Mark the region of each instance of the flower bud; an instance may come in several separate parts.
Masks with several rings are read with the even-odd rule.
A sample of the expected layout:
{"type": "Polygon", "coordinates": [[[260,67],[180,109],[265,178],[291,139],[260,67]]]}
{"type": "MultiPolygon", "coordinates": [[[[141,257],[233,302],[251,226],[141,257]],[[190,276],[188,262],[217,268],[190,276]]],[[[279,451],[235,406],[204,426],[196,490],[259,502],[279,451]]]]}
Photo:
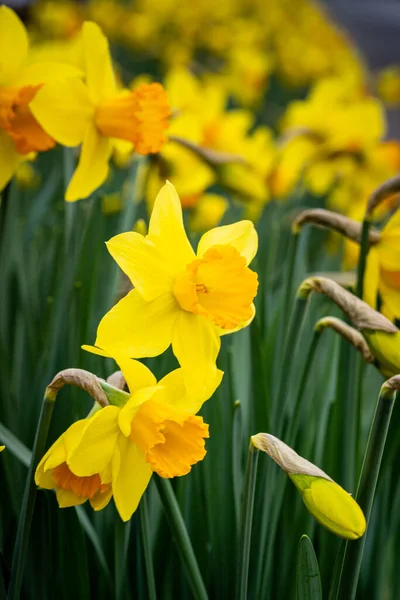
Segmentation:
{"type": "Polygon", "coordinates": [[[317,521],[337,536],[347,539],[357,539],[364,534],[366,527],[365,517],[357,502],[340,486],[336,483],[323,471],[317,466],[300,456],[291,448],[274,436],[263,432],[251,437],[251,442],[256,448],[265,452],[286,472],[301,494],[305,505],[317,521]]]}

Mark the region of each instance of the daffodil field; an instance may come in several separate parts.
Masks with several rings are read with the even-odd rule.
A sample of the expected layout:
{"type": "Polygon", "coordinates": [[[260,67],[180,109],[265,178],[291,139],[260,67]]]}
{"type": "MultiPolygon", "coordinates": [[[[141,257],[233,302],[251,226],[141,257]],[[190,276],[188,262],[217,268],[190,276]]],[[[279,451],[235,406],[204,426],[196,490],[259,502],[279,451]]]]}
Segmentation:
{"type": "Polygon", "coordinates": [[[0,13],[0,600],[109,600],[267,600],[397,600],[400,596],[400,413],[395,398],[400,386],[400,141],[388,134],[386,108],[400,104],[400,66],[372,74],[349,36],[322,6],[310,0],[137,1],[97,0],[78,2],[45,0],[18,11],[1,2],[0,13]]]}

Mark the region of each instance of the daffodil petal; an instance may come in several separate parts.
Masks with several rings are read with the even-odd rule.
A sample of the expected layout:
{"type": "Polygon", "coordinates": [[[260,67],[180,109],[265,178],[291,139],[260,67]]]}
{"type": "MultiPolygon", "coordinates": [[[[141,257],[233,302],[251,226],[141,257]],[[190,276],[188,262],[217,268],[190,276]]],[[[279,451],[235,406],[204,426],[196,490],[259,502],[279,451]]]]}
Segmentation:
{"type": "Polygon", "coordinates": [[[107,506],[111,499],[112,495],[112,488],[110,485],[110,488],[108,492],[103,493],[97,492],[94,497],[90,500],[90,503],[92,507],[95,511],[97,511],[101,510],[107,506]]]}
{"type": "Polygon", "coordinates": [[[243,220],[233,224],[219,227],[212,229],[204,234],[200,240],[197,251],[198,258],[202,256],[211,247],[215,245],[230,245],[236,248],[241,255],[245,257],[248,264],[253,260],[258,248],[258,238],[257,233],[252,222],[247,220],[243,220]]]}
{"type": "Polygon", "coordinates": [[[6,133],[0,129],[0,192],[11,179],[23,158],[16,150],[14,142],[6,133]]]}
{"type": "Polygon", "coordinates": [[[80,476],[88,476],[100,473],[107,468],[111,460],[119,433],[118,422],[118,416],[120,409],[115,406],[107,406],[96,413],[94,416],[87,420],[87,424],[77,445],[69,450],[66,461],[69,467],[74,474],[80,476]]]}
{"type": "Polygon", "coordinates": [[[143,364],[138,361],[124,357],[116,357],[116,360],[122,372],[131,394],[133,394],[139,390],[156,385],[157,382],[155,377],[151,371],[143,364]]]}
{"type": "Polygon", "coordinates": [[[149,224],[149,234],[147,237],[157,248],[160,252],[171,273],[178,274],[186,268],[187,264],[195,259],[195,254],[191,246],[186,234],[183,223],[181,202],[172,183],[167,182],[161,189],[155,201],[149,224]]]}
{"type": "Polygon", "coordinates": [[[160,251],[151,241],[139,234],[134,232],[127,232],[115,236],[107,242],[107,248],[111,255],[128,277],[144,299],[151,300],[172,289],[173,279],[173,275],[168,268],[169,266],[160,251]]]}
{"type": "Polygon", "coordinates": [[[0,77],[0,85],[4,85],[8,84],[17,78],[23,64],[27,58],[29,42],[27,33],[24,25],[15,12],[6,6],[0,6],[0,54],[1,58],[0,77]]]}
{"type": "Polygon", "coordinates": [[[104,98],[112,94],[115,90],[115,80],[111,60],[108,41],[98,25],[92,22],[85,22],[82,28],[86,73],[86,79],[91,99],[96,104],[104,98]]]}
{"type": "Polygon", "coordinates": [[[60,508],[66,508],[83,504],[88,498],[83,498],[78,496],[73,492],[69,490],[61,489],[57,489],[56,492],[57,501],[60,508]]]}
{"type": "Polygon", "coordinates": [[[71,79],[83,78],[84,72],[75,66],[68,64],[54,61],[40,62],[27,63],[22,69],[17,80],[18,86],[45,84],[48,83],[60,82],[66,79],[70,80],[71,79]]]}
{"type": "Polygon", "coordinates": [[[117,509],[123,521],[129,520],[136,509],[143,494],[146,489],[152,475],[152,471],[143,454],[136,445],[123,436],[119,436],[119,439],[113,459],[113,478],[112,485],[114,498],[117,509]]]}
{"type": "Polygon", "coordinates": [[[102,185],[108,176],[109,168],[108,162],[112,152],[112,144],[110,139],[100,135],[94,126],[91,123],[88,127],[84,137],[79,162],[67,189],[65,197],[65,201],[74,201],[85,198],[102,185]]]}
{"type": "Polygon", "coordinates": [[[208,382],[211,378],[212,382],[216,376],[216,359],[218,355],[220,347],[220,338],[217,333],[215,326],[209,321],[201,315],[196,315],[185,311],[181,311],[174,325],[172,335],[172,345],[173,351],[183,369],[185,384],[189,393],[201,398],[207,395],[208,382]]]}
{"type": "Polygon", "coordinates": [[[121,300],[104,316],[99,325],[95,345],[101,348],[106,348],[116,355],[126,354],[125,356],[138,358],[156,356],[163,353],[171,343],[172,337],[172,329],[180,310],[172,294],[165,294],[150,302],[146,302],[140,295],[137,290],[133,290],[126,297],[121,300]]]}
{"type": "Polygon", "coordinates": [[[162,401],[177,409],[186,415],[195,414],[199,411],[203,403],[210,398],[222,381],[223,373],[220,369],[216,369],[214,374],[211,373],[205,382],[200,394],[189,394],[185,382],[185,374],[184,369],[180,368],[171,372],[159,381],[159,386],[161,387],[162,401]]]}
{"type": "Polygon", "coordinates": [[[59,143],[71,147],[79,145],[83,140],[94,113],[94,108],[90,101],[87,86],[78,78],[44,85],[36,94],[29,106],[34,116],[46,132],[59,143]]]}
{"type": "Polygon", "coordinates": [[[134,394],[131,397],[121,410],[118,416],[118,424],[122,433],[125,437],[129,437],[131,430],[131,423],[139,407],[144,403],[154,397],[154,395],[160,391],[159,386],[153,386],[145,388],[139,390],[134,394]]]}
{"type": "Polygon", "coordinates": [[[396,272],[400,271],[400,227],[395,228],[391,228],[389,232],[382,234],[382,237],[379,243],[373,248],[370,250],[377,250],[379,254],[379,261],[382,267],[386,270],[396,272]]]}

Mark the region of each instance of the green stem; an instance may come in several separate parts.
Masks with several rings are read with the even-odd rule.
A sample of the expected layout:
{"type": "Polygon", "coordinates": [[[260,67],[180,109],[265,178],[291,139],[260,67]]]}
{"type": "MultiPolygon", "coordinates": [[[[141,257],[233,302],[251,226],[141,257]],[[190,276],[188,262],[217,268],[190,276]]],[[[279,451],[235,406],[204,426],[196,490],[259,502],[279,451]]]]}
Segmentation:
{"type": "Polygon", "coordinates": [[[206,590],[189,537],[184,521],[172,488],[170,480],[156,476],[154,479],[171,529],[175,539],[180,556],[185,568],[193,594],[196,600],[207,600],[208,596],[206,590]]]}
{"type": "Polygon", "coordinates": [[[114,529],[114,548],[115,570],[115,596],[116,600],[119,600],[122,596],[124,588],[124,582],[126,569],[128,549],[129,545],[131,526],[131,521],[124,523],[118,516],[115,520],[114,529]]]}
{"type": "Polygon", "coordinates": [[[288,402],[287,394],[290,379],[289,374],[297,348],[299,337],[308,302],[308,294],[297,293],[294,309],[292,314],[288,333],[285,340],[283,356],[281,363],[280,378],[277,397],[275,398],[274,415],[274,420],[277,424],[276,429],[278,436],[282,428],[284,418],[286,414],[288,402]]]}
{"type": "Polygon", "coordinates": [[[363,298],[364,284],[364,278],[366,266],[367,257],[369,249],[369,232],[371,224],[368,217],[365,217],[362,226],[359,260],[357,270],[357,277],[356,294],[359,298],[363,298]]]}
{"type": "Polygon", "coordinates": [[[251,536],[255,492],[258,458],[259,452],[250,441],[243,501],[242,507],[241,526],[237,572],[236,596],[237,600],[246,600],[247,596],[249,563],[251,536]]]}
{"type": "Polygon", "coordinates": [[[294,268],[296,260],[296,254],[297,252],[299,235],[293,232],[290,237],[289,243],[289,247],[287,257],[287,267],[283,295],[283,312],[282,310],[283,319],[285,319],[285,316],[289,315],[292,290],[294,268]]]}
{"type": "Polygon", "coordinates": [[[147,579],[149,600],[157,600],[156,588],[155,581],[153,564],[150,539],[150,532],[148,514],[148,508],[146,495],[144,495],[141,500],[139,508],[140,523],[144,556],[146,573],[147,579]]]}
{"type": "Polygon", "coordinates": [[[283,437],[288,440],[288,444],[292,446],[294,445],[296,435],[301,421],[300,417],[305,407],[303,399],[308,379],[308,378],[318,345],[323,329],[315,329],[311,343],[309,348],[304,367],[295,404],[295,408],[294,413],[286,427],[285,435],[283,437]]]}
{"type": "MultiPolygon", "coordinates": [[[[359,482],[356,498],[365,515],[368,524],[370,517],[385,444],[396,395],[396,391],[386,383],[382,386],[370,432],[359,482]]],[[[337,597],[344,600],[351,600],[355,598],[366,538],[366,532],[363,537],[355,541],[347,542],[343,565],[340,585],[337,597]]]]}
{"type": "Polygon", "coordinates": [[[38,464],[44,453],[53,410],[56,393],[50,389],[46,389],[43,401],[40,415],[35,437],[30,464],[28,471],[22,503],[16,538],[12,563],[10,583],[8,593],[8,600],[18,600],[20,596],[23,575],[26,559],[37,488],[34,479],[34,474],[38,464]]]}

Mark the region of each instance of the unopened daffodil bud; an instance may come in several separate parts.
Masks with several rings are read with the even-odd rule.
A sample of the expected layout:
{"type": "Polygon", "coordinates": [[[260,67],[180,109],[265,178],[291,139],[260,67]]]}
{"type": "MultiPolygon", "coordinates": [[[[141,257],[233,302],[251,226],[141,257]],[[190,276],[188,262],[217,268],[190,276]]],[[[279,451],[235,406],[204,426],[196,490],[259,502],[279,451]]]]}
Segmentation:
{"type": "Polygon", "coordinates": [[[0,452],[4,450],[5,448],[5,446],[3,445],[1,446],[0,447],[0,452]]]}
{"type": "Polygon", "coordinates": [[[366,527],[365,517],[357,502],[340,486],[336,483],[323,471],[315,465],[297,454],[294,450],[277,438],[269,434],[260,433],[251,437],[252,443],[256,448],[265,452],[286,472],[301,494],[305,505],[317,521],[337,536],[346,539],[357,539],[364,534],[366,527]]]}

